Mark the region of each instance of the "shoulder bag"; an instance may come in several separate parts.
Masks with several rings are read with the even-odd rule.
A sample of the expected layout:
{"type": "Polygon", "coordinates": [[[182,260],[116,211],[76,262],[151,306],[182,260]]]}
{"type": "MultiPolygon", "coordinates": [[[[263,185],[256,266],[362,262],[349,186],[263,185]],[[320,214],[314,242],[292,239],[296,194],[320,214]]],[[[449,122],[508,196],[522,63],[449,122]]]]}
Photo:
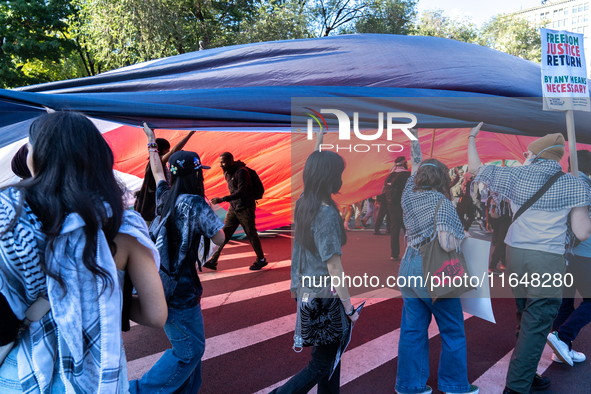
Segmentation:
{"type": "MultiPolygon", "coordinates": [[[[318,291],[301,286],[297,292],[297,314],[293,350],[298,353],[302,351],[304,346],[320,346],[339,342],[346,337],[349,327],[349,321],[341,301],[337,294],[332,292],[330,286],[324,288],[318,291]]],[[[298,276],[301,283],[301,248],[298,264],[298,276]]]]}
{"type": "Polygon", "coordinates": [[[470,275],[467,268],[465,259],[463,255],[455,250],[447,252],[440,245],[437,233],[436,224],[436,219],[437,213],[445,197],[442,197],[439,201],[435,210],[434,223],[434,234],[431,241],[420,247],[420,252],[422,257],[423,275],[426,282],[426,286],[434,303],[441,298],[455,298],[466,292],[476,287],[470,285],[470,275]]]}

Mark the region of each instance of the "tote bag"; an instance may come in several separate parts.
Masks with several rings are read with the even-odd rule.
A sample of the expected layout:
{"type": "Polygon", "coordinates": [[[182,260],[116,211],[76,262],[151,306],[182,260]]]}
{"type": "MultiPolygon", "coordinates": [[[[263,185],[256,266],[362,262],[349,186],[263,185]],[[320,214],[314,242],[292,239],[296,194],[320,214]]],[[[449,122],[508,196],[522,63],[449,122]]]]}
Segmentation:
{"type": "Polygon", "coordinates": [[[420,247],[420,252],[422,257],[423,273],[427,288],[434,303],[441,298],[455,298],[466,292],[475,288],[470,285],[470,277],[464,255],[454,250],[447,252],[441,246],[438,239],[436,227],[436,219],[437,213],[443,201],[443,196],[439,201],[435,211],[434,224],[434,235],[431,241],[420,247]]]}

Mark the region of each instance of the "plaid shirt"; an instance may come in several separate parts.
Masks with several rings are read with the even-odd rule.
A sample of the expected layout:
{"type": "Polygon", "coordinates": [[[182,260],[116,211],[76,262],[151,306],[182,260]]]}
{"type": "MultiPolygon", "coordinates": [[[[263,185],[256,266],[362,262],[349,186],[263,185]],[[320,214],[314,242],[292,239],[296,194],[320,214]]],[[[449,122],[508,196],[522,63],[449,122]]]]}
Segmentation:
{"type": "MultiPolygon", "coordinates": [[[[553,160],[543,160],[527,166],[516,167],[482,166],[473,183],[482,182],[493,192],[497,194],[496,200],[503,197],[520,206],[524,205],[553,175],[562,169],[559,163],[553,160]]],[[[566,174],[558,179],[542,197],[532,205],[531,209],[547,211],[554,211],[573,208],[578,206],[589,205],[591,196],[591,191],[580,178],[576,178],[570,174],[566,174]]]]}
{"type": "MultiPolygon", "coordinates": [[[[41,224],[25,203],[15,226],[0,239],[0,253],[1,291],[18,319],[24,319],[27,308],[46,290],[52,308],[40,321],[32,323],[21,335],[17,359],[21,385],[24,393],[47,393],[51,391],[54,368],[58,368],[67,393],[118,393],[127,391],[126,363],[121,336],[121,319],[122,293],[119,287],[108,289],[99,295],[100,287],[95,277],[81,262],[82,254],[85,243],[84,222],[77,214],[70,214],[64,222],[60,236],[56,238],[53,251],[45,250],[45,237],[41,230],[41,224]],[[48,268],[62,277],[68,290],[66,294],[56,281],[43,274],[39,262],[44,258],[48,263],[48,268]]],[[[136,212],[125,211],[120,232],[135,236],[139,242],[151,249],[158,265],[159,261],[157,252],[147,233],[145,223],[136,212]]],[[[19,203],[19,192],[10,188],[0,193],[0,231],[4,231],[16,216],[19,203]]],[[[97,265],[105,270],[113,279],[117,287],[118,273],[105,236],[100,230],[97,236],[97,265]]]]}
{"type": "Polygon", "coordinates": [[[415,184],[414,182],[415,174],[408,179],[402,195],[403,220],[406,228],[406,237],[410,246],[415,246],[426,240],[433,238],[435,234],[433,233],[435,210],[440,199],[444,199],[437,213],[436,221],[437,225],[437,231],[444,231],[460,240],[464,239],[465,235],[463,228],[456,210],[451,202],[441,193],[433,190],[419,191],[414,191],[415,184]]]}
{"type": "MultiPolygon", "coordinates": [[[[504,198],[519,206],[523,205],[555,174],[562,169],[559,163],[553,160],[540,160],[527,166],[515,167],[482,166],[474,181],[485,183],[494,194],[495,202],[499,203],[504,198]]],[[[541,198],[532,205],[530,209],[546,211],[554,211],[589,205],[591,201],[591,189],[588,184],[581,179],[570,174],[566,174],[559,178],[541,198]]],[[[575,237],[572,231],[569,216],[567,220],[566,245],[567,253],[574,247],[575,237]]]]}

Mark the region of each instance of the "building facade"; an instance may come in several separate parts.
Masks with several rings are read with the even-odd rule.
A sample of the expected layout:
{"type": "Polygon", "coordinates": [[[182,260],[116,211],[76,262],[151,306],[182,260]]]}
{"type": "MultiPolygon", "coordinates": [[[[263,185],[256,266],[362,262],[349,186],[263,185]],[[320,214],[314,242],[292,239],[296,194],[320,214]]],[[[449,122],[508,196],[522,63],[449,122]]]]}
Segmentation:
{"type": "Polygon", "coordinates": [[[546,28],[558,30],[564,30],[576,33],[584,34],[584,47],[588,72],[591,72],[590,62],[591,58],[591,53],[589,52],[590,44],[588,38],[591,28],[590,18],[591,14],[590,1],[586,0],[562,0],[560,1],[548,1],[538,6],[511,13],[511,15],[519,16],[534,24],[546,23],[546,28]]]}

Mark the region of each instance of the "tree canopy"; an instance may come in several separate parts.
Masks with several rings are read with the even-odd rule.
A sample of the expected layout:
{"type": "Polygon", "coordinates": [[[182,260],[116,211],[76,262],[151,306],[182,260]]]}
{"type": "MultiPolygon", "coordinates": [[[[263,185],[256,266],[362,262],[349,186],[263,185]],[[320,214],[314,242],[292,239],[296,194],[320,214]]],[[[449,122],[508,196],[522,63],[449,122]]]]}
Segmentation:
{"type": "Polygon", "coordinates": [[[417,15],[417,0],[5,0],[0,2],[0,87],[6,88],[93,75],[106,71],[154,59],[222,46],[277,40],[298,39],[340,34],[366,33],[416,35],[442,37],[486,46],[537,62],[541,54],[538,28],[519,18],[507,16],[496,16],[479,28],[469,20],[458,20],[445,15],[442,10],[429,10],[417,15]]]}

